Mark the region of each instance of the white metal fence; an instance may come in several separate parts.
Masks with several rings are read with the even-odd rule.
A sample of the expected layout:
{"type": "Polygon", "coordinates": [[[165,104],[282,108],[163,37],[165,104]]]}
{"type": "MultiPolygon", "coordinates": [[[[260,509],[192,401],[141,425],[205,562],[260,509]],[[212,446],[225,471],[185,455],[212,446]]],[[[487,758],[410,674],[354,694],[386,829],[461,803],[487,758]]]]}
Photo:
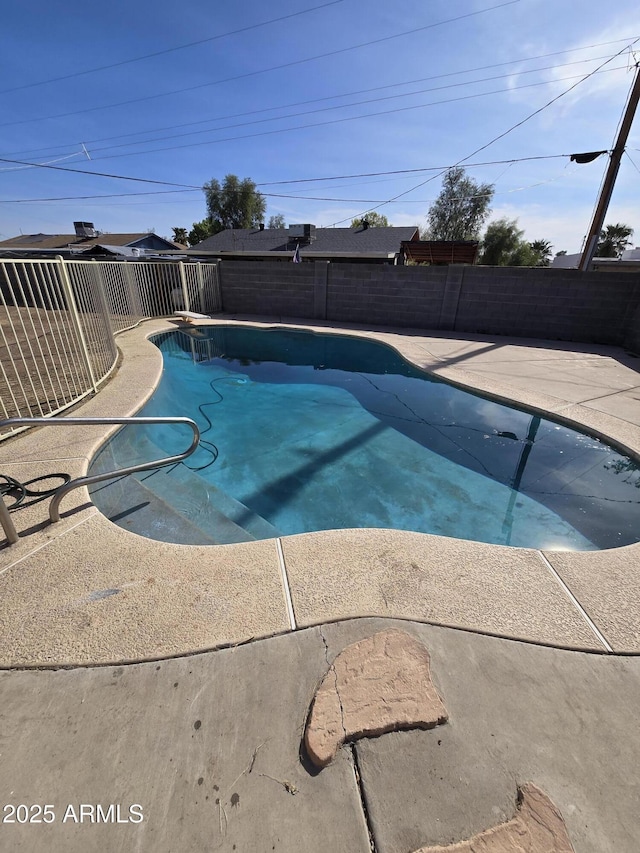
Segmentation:
{"type": "MultiPolygon", "coordinates": [[[[216,264],[172,262],[68,261],[58,258],[54,260],[0,260],[0,418],[44,416],[55,415],[97,390],[115,367],[117,352],[114,336],[146,318],[172,315],[175,310],[191,310],[208,315],[222,310],[218,268],[216,264]]],[[[0,431],[0,440],[13,433],[0,431]]]]}

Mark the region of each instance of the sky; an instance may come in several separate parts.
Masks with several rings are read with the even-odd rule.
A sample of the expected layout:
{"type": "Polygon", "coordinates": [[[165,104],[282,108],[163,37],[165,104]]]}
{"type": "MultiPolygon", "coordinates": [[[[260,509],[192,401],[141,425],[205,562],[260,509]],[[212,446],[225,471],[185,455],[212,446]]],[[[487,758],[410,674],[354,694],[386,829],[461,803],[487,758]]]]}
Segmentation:
{"type": "MultiPolygon", "coordinates": [[[[54,0],[33,0],[29,3],[5,3],[0,11],[0,239],[35,233],[73,233],[73,221],[91,221],[100,232],[155,232],[170,239],[173,227],[187,227],[207,216],[202,184],[231,173],[254,181],[267,200],[267,217],[282,213],[287,224],[310,222],[318,227],[349,226],[352,218],[375,209],[393,224],[426,227],[426,216],[447,167],[462,164],[472,179],[496,185],[490,219],[516,219],[527,240],[546,239],[556,251],[580,252],[607,164],[606,155],[585,166],[570,162],[571,153],[612,149],[640,56],[640,5],[634,0],[447,0],[357,3],[353,0],[272,0],[270,4],[156,0],[153,5],[114,0],[108,5],[72,5],[54,0]]],[[[630,224],[640,246],[640,116],[633,124],[606,221],[630,224]]]]}

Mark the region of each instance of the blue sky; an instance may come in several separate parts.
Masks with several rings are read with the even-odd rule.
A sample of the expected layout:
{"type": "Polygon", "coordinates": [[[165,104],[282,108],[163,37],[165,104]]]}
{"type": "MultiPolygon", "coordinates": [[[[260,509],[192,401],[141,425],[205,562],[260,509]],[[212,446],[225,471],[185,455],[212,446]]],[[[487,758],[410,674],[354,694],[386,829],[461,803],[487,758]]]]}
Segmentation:
{"type": "MultiPolygon", "coordinates": [[[[378,209],[395,225],[425,225],[428,208],[440,189],[440,169],[462,161],[474,179],[496,183],[491,218],[516,218],[528,239],[548,239],[556,250],[580,251],[606,165],[605,157],[580,167],[561,154],[611,148],[640,54],[624,49],[640,35],[640,5],[634,0],[605,4],[591,0],[405,0],[401,5],[375,0],[275,0],[271,3],[215,4],[201,0],[139,4],[114,0],[107,7],[37,0],[3,5],[0,33],[0,154],[2,158],[178,184],[170,186],[0,162],[0,240],[22,233],[71,233],[73,220],[91,221],[104,232],[154,231],[169,237],[173,226],[187,227],[206,216],[202,183],[231,173],[254,180],[267,198],[267,216],[282,213],[287,223],[310,222],[318,226],[343,225],[367,210],[378,209]],[[482,148],[574,85],[573,90],[486,148],[482,148]],[[609,60],[601,72],[579,82],[609,60]]],[[[632,225],[640,245],[640,116],[633,126],[607,220],[632,225]]]]}

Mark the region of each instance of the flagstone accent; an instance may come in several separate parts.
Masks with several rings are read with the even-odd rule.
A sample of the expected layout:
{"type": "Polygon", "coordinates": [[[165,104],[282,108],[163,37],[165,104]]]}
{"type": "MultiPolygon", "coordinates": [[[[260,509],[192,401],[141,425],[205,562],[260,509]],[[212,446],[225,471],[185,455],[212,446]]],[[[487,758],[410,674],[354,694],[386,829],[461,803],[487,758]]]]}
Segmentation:
{"type": "Polygon", "coordinates": [[[472,839],[446,846],[430,846],[421,848],[414,853],[574,853],[562,815],[548,796],[540,789],[532,783],[525,783],[519,790],[519,803],[515,817],[509,821],[475,835],[472,839]]]}
{"type": "Polygon", "coordinates": [[[392,628],[348,646],[335,658],[316,693],[306,727],[305,744],[310,758],[316,766],[323,767],[330,763],[341,743],[396,730],[416,728],[428,729],[447,721],[448,713],[431,679],[429,651],[408,633],[392,628]]]}

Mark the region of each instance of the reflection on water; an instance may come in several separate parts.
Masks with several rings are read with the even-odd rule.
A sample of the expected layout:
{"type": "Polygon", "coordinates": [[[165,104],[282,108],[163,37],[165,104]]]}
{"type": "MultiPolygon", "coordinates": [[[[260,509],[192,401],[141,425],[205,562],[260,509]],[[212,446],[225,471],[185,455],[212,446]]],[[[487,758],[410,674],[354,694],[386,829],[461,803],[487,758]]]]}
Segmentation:
{"type": "MultiPolygon", "coordinates": [[[[164,379],[143,414],[185,414],[195,418],[219,453],[216,461],[197,474],[209,484],[208,500],[215,502],[218,490],[267,522],[283,535],[311,530],[353,527],[390,527],[527,547],[583,550],[614,547],[638,541],[640,528],[640,469],[638,463],[595,438],[543,418],[461,390],[418,370],[384,345],[367,340],[302,332],[224,327],[203,327],[163,334],[154,338],[165,358],[164,379]]],[[[169,427],[152,437],[165,451],[171,451],[172,433],[169,427]]]]}

